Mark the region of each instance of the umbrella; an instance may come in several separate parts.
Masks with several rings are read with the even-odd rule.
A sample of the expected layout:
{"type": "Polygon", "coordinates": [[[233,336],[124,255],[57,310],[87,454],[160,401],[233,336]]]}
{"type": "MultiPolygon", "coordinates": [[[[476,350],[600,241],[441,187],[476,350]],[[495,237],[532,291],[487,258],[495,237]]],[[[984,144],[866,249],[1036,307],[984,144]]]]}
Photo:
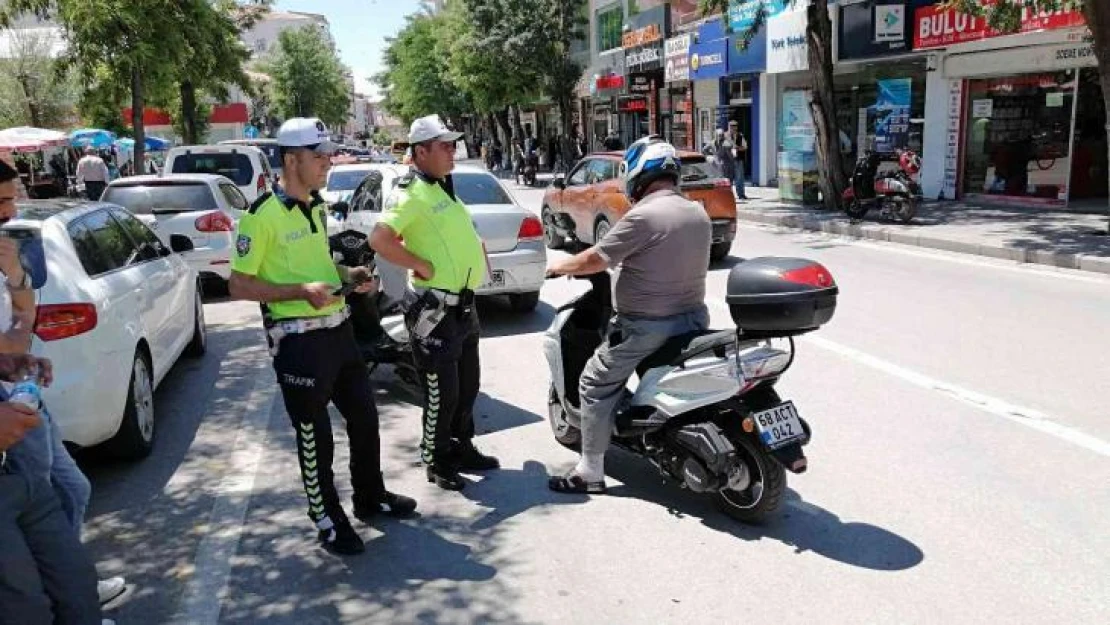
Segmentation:
{"type": "Polygon", "coordinates": [[[69,140],[65,133],[52,130],[29,127],[15,127],[0,131],[0,150],[19,152],[37,152],[45,148],[66,145],[69,140]]]}
{"type": "MultiPolygon", "coordinates": [[[[145,149],[149,151],[163,151],[167,150],[172,146],[172,142],[166,139],[154,136],[146,136],[144,141],[145,149]]],[[[116,143],[122,151],[130,152],[134,150],[134,139],[130,138],[121,138],[116,141],[116,143]]]]}
{"type": "Polygon", "coordinates": [[[109,131],[101,129],[91,128],[85,128],[76,130],[70,133],[70,142],[72,146],[82,148],[86,147],[103,148],[109,147],[116,139],[116,135],[109,131]]]}

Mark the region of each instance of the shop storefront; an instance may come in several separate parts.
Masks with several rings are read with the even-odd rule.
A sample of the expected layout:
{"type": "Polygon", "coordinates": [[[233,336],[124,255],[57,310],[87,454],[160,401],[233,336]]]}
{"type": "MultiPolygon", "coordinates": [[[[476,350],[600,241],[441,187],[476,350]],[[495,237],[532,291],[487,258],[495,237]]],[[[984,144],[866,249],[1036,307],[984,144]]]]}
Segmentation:
{"type": "Polygon", "coordinates": [[[620,115],[620,132],[622,141],[626,146],[645,135],[661,133],[660,91],[664,83],[664,40],[669,30],[670,18],[669,6],[664,4],[641,12],[629,18],[629,29],[622,36],[626,81],[630,88],[617,104],[620,115]]]}
{"type": "Polygon", "coordinates": [[[959,147],[959,158],[949,163],[959,196],[975,200],[1001,200],[1008,203],[1050,207],[1105,208],[1108,191],[1106,113],[1101,95],[1094,52],[1078,12],[1059,12],[1050,16],[1024,15],[1023,32],[1040,28],[1040,32],[1002,37],[974,18],[928,7],[917,10],[916,49],[947,45],[943,66],[944,76],[960,85],[960,97],[954,110],[960,122],[952,125],[959,147]]]}
{"type": "Polygon", "coordinates": [[[783,11],[766,21],[767,37],[767,73],[776,76],[777,96],[777,149],[779,190],[782,199],[807,203],[817,203],[819,198],[815,127],[809,105],[811,94],[805,33],[807,23],[806,10],[783,11]]]}
{"type": "Polygon", "coordinates": [[[893,167],[898,150],[909,149],[924,157],[924,129],[928,63],[924,53],[913,53],[913,16],[916,8],[931,4],[933,0],[885,0],[881,4],[870,0],[850,0],[839,5],[838,38],[838,62],[835,68],[834,84],[840,133],[840,146],[846,171],[850,172],[855,161],[867,149],[887,156],[889,166],[893,167]]]}
{"type": "Polygon", "coordinates": [[[723,22],[718,19],[713,19],[698,26],[694,42],[691,47],[689,61],[692,79],[704,98],[698,105],[709,112],[708,124],[704,124],[701,130],[702,145],[713,142],[715,130],[719,128],[726,128],[728,120],[727,108],[723,106],[721,81],[728,73],[728,52],[729,42],[723,22]]]}
{"type": "Polygon", "coordinates": [[[624,51],[606,54],[600,57],[591,74],[590,87],[590,97],[586,107],[588,122],[583,128],[587,138],[589,152],[601,149],[602,140],[613,131],[619,131],[619,119],[617,107],[617,98],[625,92],[626,84],[624,73],[624,51]]]}
{"type": "Polygon", "coordinates": [[[761,0],[747,0],[730,4],[728,19],[731,32],[728,49],[729,74],[724,83],[724,113],[727,120],[738,122],[747,139],[749,147],[745,164],[749,179],[760,184],[767,184],[777,176],[777,153],[775,144],[774,121],[764,123],[774,116],[776,91],[767,88],[770,82],[764,73],[767,67],[767,28],[760,28],[745,48],[743,36],[752,26],[757,9],[762,2],[768,17],[773,17],[784,10],[786,3],[761,0]]]}
{"type": "Polygon", "coordinates": [[[664,81],[666,89],[663,99],[663,135],[671,144],[683,149],[695,149],[693,126],[694,117],[693,106],[693,91],[690,78],[689,54],[693,36],[690,32],[666,40],[664,47],[664,81]]]}

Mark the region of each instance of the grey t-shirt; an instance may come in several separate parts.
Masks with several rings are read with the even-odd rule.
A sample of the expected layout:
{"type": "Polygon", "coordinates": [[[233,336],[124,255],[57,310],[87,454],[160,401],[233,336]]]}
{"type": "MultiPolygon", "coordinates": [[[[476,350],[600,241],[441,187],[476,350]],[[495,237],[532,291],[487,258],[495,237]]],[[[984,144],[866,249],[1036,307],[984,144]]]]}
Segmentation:
{"type": "Polygon", "coordinates": [[[691,312],[703,306],[712,232],[711,222],[702,206],[685,198],[676,191],[657,191],[644,198],[619,220],[597,245],[598,252],[612,267],[619,266],[614,288],[614,307],[618,313],[635,317],[659,318],[691,312]]]}

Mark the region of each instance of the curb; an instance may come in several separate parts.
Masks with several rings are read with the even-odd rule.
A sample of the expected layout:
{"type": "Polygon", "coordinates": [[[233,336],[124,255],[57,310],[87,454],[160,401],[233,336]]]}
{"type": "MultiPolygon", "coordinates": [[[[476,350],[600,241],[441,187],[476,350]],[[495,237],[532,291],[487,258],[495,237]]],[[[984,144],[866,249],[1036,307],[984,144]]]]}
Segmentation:
{"type": "Polygon", "coordinates": [[[1053,252],[1049,251],[978,243],[940,238],[923,234],[891,231],[881,226],[854,224],[838,219],[823,219],[797,214],[773,214],[737,207],[738,220],[748,222],[878,241],[964,254],[981,256],[1021,263],[1034,264],[1100,273],[1110,275],[1110,258],[1102,256],[1053,252]]]}

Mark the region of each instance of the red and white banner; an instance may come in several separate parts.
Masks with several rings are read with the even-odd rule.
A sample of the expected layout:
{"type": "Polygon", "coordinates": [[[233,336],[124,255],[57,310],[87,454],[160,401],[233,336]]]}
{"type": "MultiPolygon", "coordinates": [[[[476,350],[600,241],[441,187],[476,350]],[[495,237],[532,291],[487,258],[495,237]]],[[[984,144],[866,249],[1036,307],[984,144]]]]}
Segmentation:
{"type": "MultiPolygon", "coordinates": [[[[916,9],[913,49],[924,49],[942,47],[1009,34],[995,30],[989,27],[985,18],[971,16],[952,9],[943,9],[934,4],[916,9]]],[[[1022,8],[1022,18],[1018,33],[1026,33],[1035,31],[1068,28],[1084,26],[1085,22],[1081,10],[1077,8],[1042,12],[1022,8]]]]}

